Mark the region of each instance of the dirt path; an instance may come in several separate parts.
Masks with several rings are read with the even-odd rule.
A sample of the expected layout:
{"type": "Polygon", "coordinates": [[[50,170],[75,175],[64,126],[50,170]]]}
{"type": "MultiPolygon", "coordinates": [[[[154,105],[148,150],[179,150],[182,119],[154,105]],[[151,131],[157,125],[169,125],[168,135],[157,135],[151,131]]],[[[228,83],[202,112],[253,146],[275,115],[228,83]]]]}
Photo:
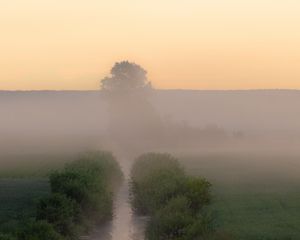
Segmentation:
{"type": "Polygon", "coordinates": [[[125,177],[124,182],[118,192],[115,196],[114,203],[114,216],[112,221],[106,225],[95,231],[89,239],[92,240],[144,240],[144,231],[147,218],[143,217],[137,216],[132,212],[131,206],[129,200],[129,178],[130,166],[125,163],[128,163],[124,161],[120,163],[123,172],[125,177]]]}

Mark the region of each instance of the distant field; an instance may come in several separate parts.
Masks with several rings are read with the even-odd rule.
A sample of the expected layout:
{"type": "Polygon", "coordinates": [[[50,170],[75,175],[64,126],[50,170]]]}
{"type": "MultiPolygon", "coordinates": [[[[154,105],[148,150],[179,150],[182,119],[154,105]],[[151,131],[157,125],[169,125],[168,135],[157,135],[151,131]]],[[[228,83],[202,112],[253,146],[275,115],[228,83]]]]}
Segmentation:
{"type": "Polygon", "coordinates": [[[48,174],[54,170],[61,169],[65,164],[65,163],[74,159],[74,156],[70,155],[40,154],[11,154],[9,155],[0,155],[0,179],[3,178],[43,178],[48,176],[48,174]]]}
{"type": "Polygon", "coordinates": [[[181,156],[182,161],[190,174],[204,176],[210,180],[213,184],[214,201],[212,205],[212,208],[217,218],[217,223],[220,228],[226,232],[231,233],[239,240],[278,240],[296,240],[300,239],[300,157],[296,156],[256,154],[244,153],[235,154],[231,153],[221,154],[201,154],[190,156],[181,156]]]}
{"type": "Polygon", "coordinates": [[[47,179],[0,179],[0,232],[7,232],[14,230],[23,220],[34,216],[35,212],[35,205],[37,200],[42,197],[46,195],[50,192],[49,184],[47,179]]]}

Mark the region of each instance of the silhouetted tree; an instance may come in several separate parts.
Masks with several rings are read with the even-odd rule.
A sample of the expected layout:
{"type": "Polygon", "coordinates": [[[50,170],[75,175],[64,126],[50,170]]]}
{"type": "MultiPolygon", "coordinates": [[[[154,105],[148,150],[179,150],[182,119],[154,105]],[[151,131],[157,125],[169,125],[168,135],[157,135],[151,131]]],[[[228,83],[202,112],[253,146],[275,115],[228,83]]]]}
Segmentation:
{"type": "Polygon", "coordinates": [[[103,90],[114,91],[123,91],[143,89],[147,88],[151,88],[151,83],[148,81],[147,76],[147,72],[140,66],[134,63],[131,63],[127,61],[116,62],[115,64],[111,70],[111,76],[107,77],[106,77],[102,80],[101,81],[101,86],[103,90]]]}
{"type": "Polygon", "coordinates": [[[105,78],[101,82],[102,90],[105,94],[108,104],[109,118],[110,116],[109,127],[109,134],[112,141],[118,145],[120,151],[120,147],[126,149],[127,153],[130,148],[131,152],[140,151],[147,146],[147,149],[161,138],[159,135],[162,131],[162,123],[159,115],[148,100],[152,87],[150,82],[147,78],[147,71],[137,64],[126,61],[116,62],[111,71],[111,75],[105,78]]]}

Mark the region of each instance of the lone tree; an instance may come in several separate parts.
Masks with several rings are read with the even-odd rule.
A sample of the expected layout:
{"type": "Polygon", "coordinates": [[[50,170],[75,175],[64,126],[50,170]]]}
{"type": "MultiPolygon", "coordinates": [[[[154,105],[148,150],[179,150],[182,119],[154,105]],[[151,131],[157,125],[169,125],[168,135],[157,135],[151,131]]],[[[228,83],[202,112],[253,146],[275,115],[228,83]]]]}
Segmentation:
{"type": "Polygon", "coordinates": [[[105,78],[101,80],[101,84],[102,90],[125,92],[135,90],[139,90],[144,89],[151,88],[151,84],[147,78],[147,72],[140,66],[134,63],[131,63],[127,61],[116,62],[111,71],[111,76],[105,78]]]}
{"type": "Polygon", "coordinates": [[[105,95],[108,105],[109,121],[109,125],[108,129],[110,138],[114,143],[116,143],[127,151],[140,151],[146,146],[156,143],[162,131],[162,123],[159,115],[149,100],[150,95],[148,90],[152,89],[150,81],[147,78],[147,72],[140,65],[126,61],[124,61],[115,63],[110,72],[110,76],[104,78],[101,82],[101,87],[105,95]]]}

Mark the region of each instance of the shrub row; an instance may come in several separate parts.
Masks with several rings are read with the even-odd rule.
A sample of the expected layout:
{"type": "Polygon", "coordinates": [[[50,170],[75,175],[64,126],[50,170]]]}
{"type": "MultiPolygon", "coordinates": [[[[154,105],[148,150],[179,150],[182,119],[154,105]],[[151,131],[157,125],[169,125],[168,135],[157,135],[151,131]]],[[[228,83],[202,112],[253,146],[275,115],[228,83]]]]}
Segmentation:
{"type": "MultiPolygon", "coordinates": [[[[80,235],[89,231],[92,227],[105,221],[112,217],[112,196],[114,189],[122,181],[122,174],[117,162],[111,154],[107,152],[95,152],[82,155],[79,159],[66,165],[62,171],[51,173],[50,178],[51,194],[47,197],[40,200],[37,205],[36,214],[36,219],[30,221],[26,225],[18,234],[18,240],[46,240],[78,239],[80,235]]],[[[0,236],[0,239],[6,240],[10,240],[9,236],[0,236]]]]}
{"type": "Polygon", "coordinates": [[[131,182],[132,204],[134,209],[137,213],[151,216],[146,231],[146,239],[151,240],[182,240],[209,239],[213,234],[214,230],[211,218],[206,215],[203,208],[210,203],[211,199],[210,189],[211,185],[208,181],[202,178],[187,176],[177,160],[169,154],[149,153],[141,156],[137,159],[132,169],[131,176],[131,182]]]}

